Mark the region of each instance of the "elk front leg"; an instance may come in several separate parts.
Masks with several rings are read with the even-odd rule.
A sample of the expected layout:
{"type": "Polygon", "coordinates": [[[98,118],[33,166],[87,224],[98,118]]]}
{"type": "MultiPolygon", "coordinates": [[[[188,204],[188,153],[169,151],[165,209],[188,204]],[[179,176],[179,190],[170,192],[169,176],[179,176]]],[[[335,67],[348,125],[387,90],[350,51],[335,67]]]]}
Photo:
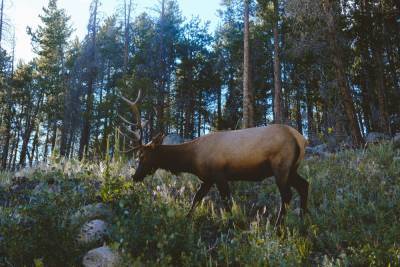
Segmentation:
{"type": "Polygon", "coordinates": [[[205,182],[203,183],[202,183],[199,189],[196,193],[193,200],[191,208],[187,215],[187,217],[190,217],[192,213],[198,204],[208,192],[212,186],[214,184],[211,182],[205,182]]]}
{"type": "Polygon", "coordinates": [[[230,212],[231,210],[231,206],[232,202],[230,189],[229,186],[228,181],[224,179],[221,179],[217,181],[217,187],[220,193],[222,199],[224,203],[226,210],[230,212]]]}

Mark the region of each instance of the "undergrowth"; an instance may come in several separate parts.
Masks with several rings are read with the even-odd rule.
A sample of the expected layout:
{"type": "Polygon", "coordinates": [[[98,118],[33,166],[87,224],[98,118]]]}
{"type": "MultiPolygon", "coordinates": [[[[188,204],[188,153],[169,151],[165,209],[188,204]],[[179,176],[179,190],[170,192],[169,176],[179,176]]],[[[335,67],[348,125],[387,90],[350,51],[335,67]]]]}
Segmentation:
{"type": "Polygon", "coordinates": [[[76,244],[77,227],[71,223],[71,217],[79,207],[92,203],[103,202],[111,207],[113,214],[108,245],[119,251],[124,266],[382,266],[400,266],[400,152],[394,150],[389,143],[370,146],[367,150],[345,151],[326,159],[311,158],[303,163],[300,172],[310,183],[309,204],[309,213],[302,221],[298,215],[298,196],[293,200],[285,221],[285,230],[278,235],[272,225],[275,219],[279,205],[279,194],[272,178],[259,183],[249,182],[231,183],[234,201],[232,213],[224,212],[217,190],[213,189],[191,218],[185,217],[199,182],[196,177],[186,174],[176,176],[161,170],[141,183],[133,183],[128,177],[135,171],[121,161],[92,164],[70,161],[66,162],[60,161],[49,166],[22,173],[32,185],[15,192],[17,187],[9,174],[1,174],[0,183],[0,266],[31,266],[38,261],[47,266],[79,266],[83,255],[88,250],[76,244]],[[38,183],[50,187],[57,185],[57,190],[37,190],[38,183]]]}

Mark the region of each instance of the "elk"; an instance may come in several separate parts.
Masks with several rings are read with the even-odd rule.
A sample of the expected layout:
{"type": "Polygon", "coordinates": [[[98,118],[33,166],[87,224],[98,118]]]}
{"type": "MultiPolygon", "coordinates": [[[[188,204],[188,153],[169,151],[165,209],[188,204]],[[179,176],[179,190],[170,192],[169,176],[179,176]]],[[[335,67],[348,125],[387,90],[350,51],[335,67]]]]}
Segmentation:
{"type": "Polygon", "coordinates": [[[142,181],[148,175],[152,174],[158,169],[164,169],[176,173],[185,172],[195,174],[202,182],[194,198],[188,216],[190,216],[196,207],[215,183],[223,200],[229,201],[231,197],[228,181],[260,181],[268,177],[274,176],[281,198],[281,204],[275,226],[279,226],[286,212],[286,207],[292,199],[291,187],[295,189],[300,196],[301,215],[307,211],[307,203],[309,183],[298,174],[298,167],[304,156],[305,152],[306,140],[300,133],[290,126],[275,124],[264,127],[249,128],[238,130],[214,132],[200,137],[192,141],[177,145],[162,145],[164,134],[158,135],[146,144],[142,143],[142,129],[138,106],[139,97],[133,102],[123,97],[121,98],[128,103],[136,115],[136,124],[139,134],[135,134],[140,144],[136,147],[138,158],[138,165],[136,171],[132,177],[134,181],[142,181]]]}

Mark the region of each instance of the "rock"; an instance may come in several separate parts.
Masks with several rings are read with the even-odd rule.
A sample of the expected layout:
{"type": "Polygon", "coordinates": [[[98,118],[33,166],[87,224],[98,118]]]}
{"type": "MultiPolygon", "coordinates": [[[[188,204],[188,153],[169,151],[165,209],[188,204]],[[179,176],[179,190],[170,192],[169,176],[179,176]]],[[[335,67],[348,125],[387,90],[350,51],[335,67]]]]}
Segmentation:
{"type": "Polygon", "coordinates": [[[396,149],[400,149],[400,133],[396,133],[392,140],[393,142],[393,147],[396,149]]]}
{"type": "Polygon", "coordinates": [[[4,188],[1,185],[0,188],[0,208],[4,206],[8,206],[10,196],[9,195],[8,191],[4,188]]]}
{"type": "Polygon", "coordinates": [[[375,143],[386,140],[390,140],[390,138],[387,134],[378,132],[369,132],[366,137],[365,139],[366,143],[375,143]]]}
{"type": "Polygon", "coordinates": [[[40,183],[36,185],[32,192],[34,195],[46,192],[46,193],[59,194],[61,191],[60,185],[57,184],[53,182],[40,182],[40,183]]]}
{"type": "Polygon", "coordinates": [[[88,267],[111,267],[118,266],[119,262],[119,255],[108,247],[107,246],[103,246],[98,248],[90,250],[83,258],[83,263],[82,261],[83,266],[88,267]]]}
{"type": "Polygon", "coordinates": [[[30,180],[24,176],[16,176],[14,177],[13,177],[11,182],[12,182],[9,189],[11,193],[16,194],[27,191],[32,190],[36,187],[39,182],[30,180]]]}
{"type": "Polygon", "coordinates": [[[112,212],[110,208],[106,205],[102,203],[94,203],[96,204],[91,204],[81,207],[76,213],[72,215],[71,219],[71,223],[74,224],[79,224],[85,221],[96,219],[107,219],[111,217],[112,216],[112,212]]]}
{"type": "Polygon", "coordinates": [[[101,243],[105,239],[108,234],[108,227],[107,223],[101,220],[95,219],[97,220],[93,220],[86,223],[81,227],[79,235],[77,239],[80,244],[82,244],[101,243]]]}
{"type": "Polygon", "coordinates": [[[164,137],[163,142],[162,144],[167,145],[180,144],[185,142],[185,141],[181,136],[176,133],[171,133],[164,137]]]}
{"type": "Polygon", "coordinates": [[[25,204],[29,202],[31,198],[30,197],[32,190],[40,183],[37,181],[30,180],[25,177],[24,177],[17,176],[12,179],[12,183],[10,184],[8,188],[5,188],[6,193],[5,200],[3,203],[4,206],[15,205],[25,204]]]}

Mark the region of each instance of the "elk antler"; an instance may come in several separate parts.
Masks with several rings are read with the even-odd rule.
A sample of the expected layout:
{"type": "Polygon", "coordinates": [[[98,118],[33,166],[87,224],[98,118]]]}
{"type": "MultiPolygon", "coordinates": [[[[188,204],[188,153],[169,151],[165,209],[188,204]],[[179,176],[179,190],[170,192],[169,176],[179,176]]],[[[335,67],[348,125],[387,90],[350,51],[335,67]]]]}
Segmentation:
{"type": "Polygon", "coordinates": [[[126,127],[129,132],[133,133],[138,140],[140,145],[142,145],[143,134],[143,130],[141,120],[140,112],[138,106],[138,104],[141,99],[141,90],[139,90],[138,95],[135,101],[132,102],[132,101],[121,95],[120,96],[122,100],[123,100],[131,107],[132,111],[136,118],[136,123],[132,123],[120,115],[118,115],[124,122],[131,126],[135,126],[139,132],[139,133],[130,129],[128,128],[130,127],[126,127]]]}

